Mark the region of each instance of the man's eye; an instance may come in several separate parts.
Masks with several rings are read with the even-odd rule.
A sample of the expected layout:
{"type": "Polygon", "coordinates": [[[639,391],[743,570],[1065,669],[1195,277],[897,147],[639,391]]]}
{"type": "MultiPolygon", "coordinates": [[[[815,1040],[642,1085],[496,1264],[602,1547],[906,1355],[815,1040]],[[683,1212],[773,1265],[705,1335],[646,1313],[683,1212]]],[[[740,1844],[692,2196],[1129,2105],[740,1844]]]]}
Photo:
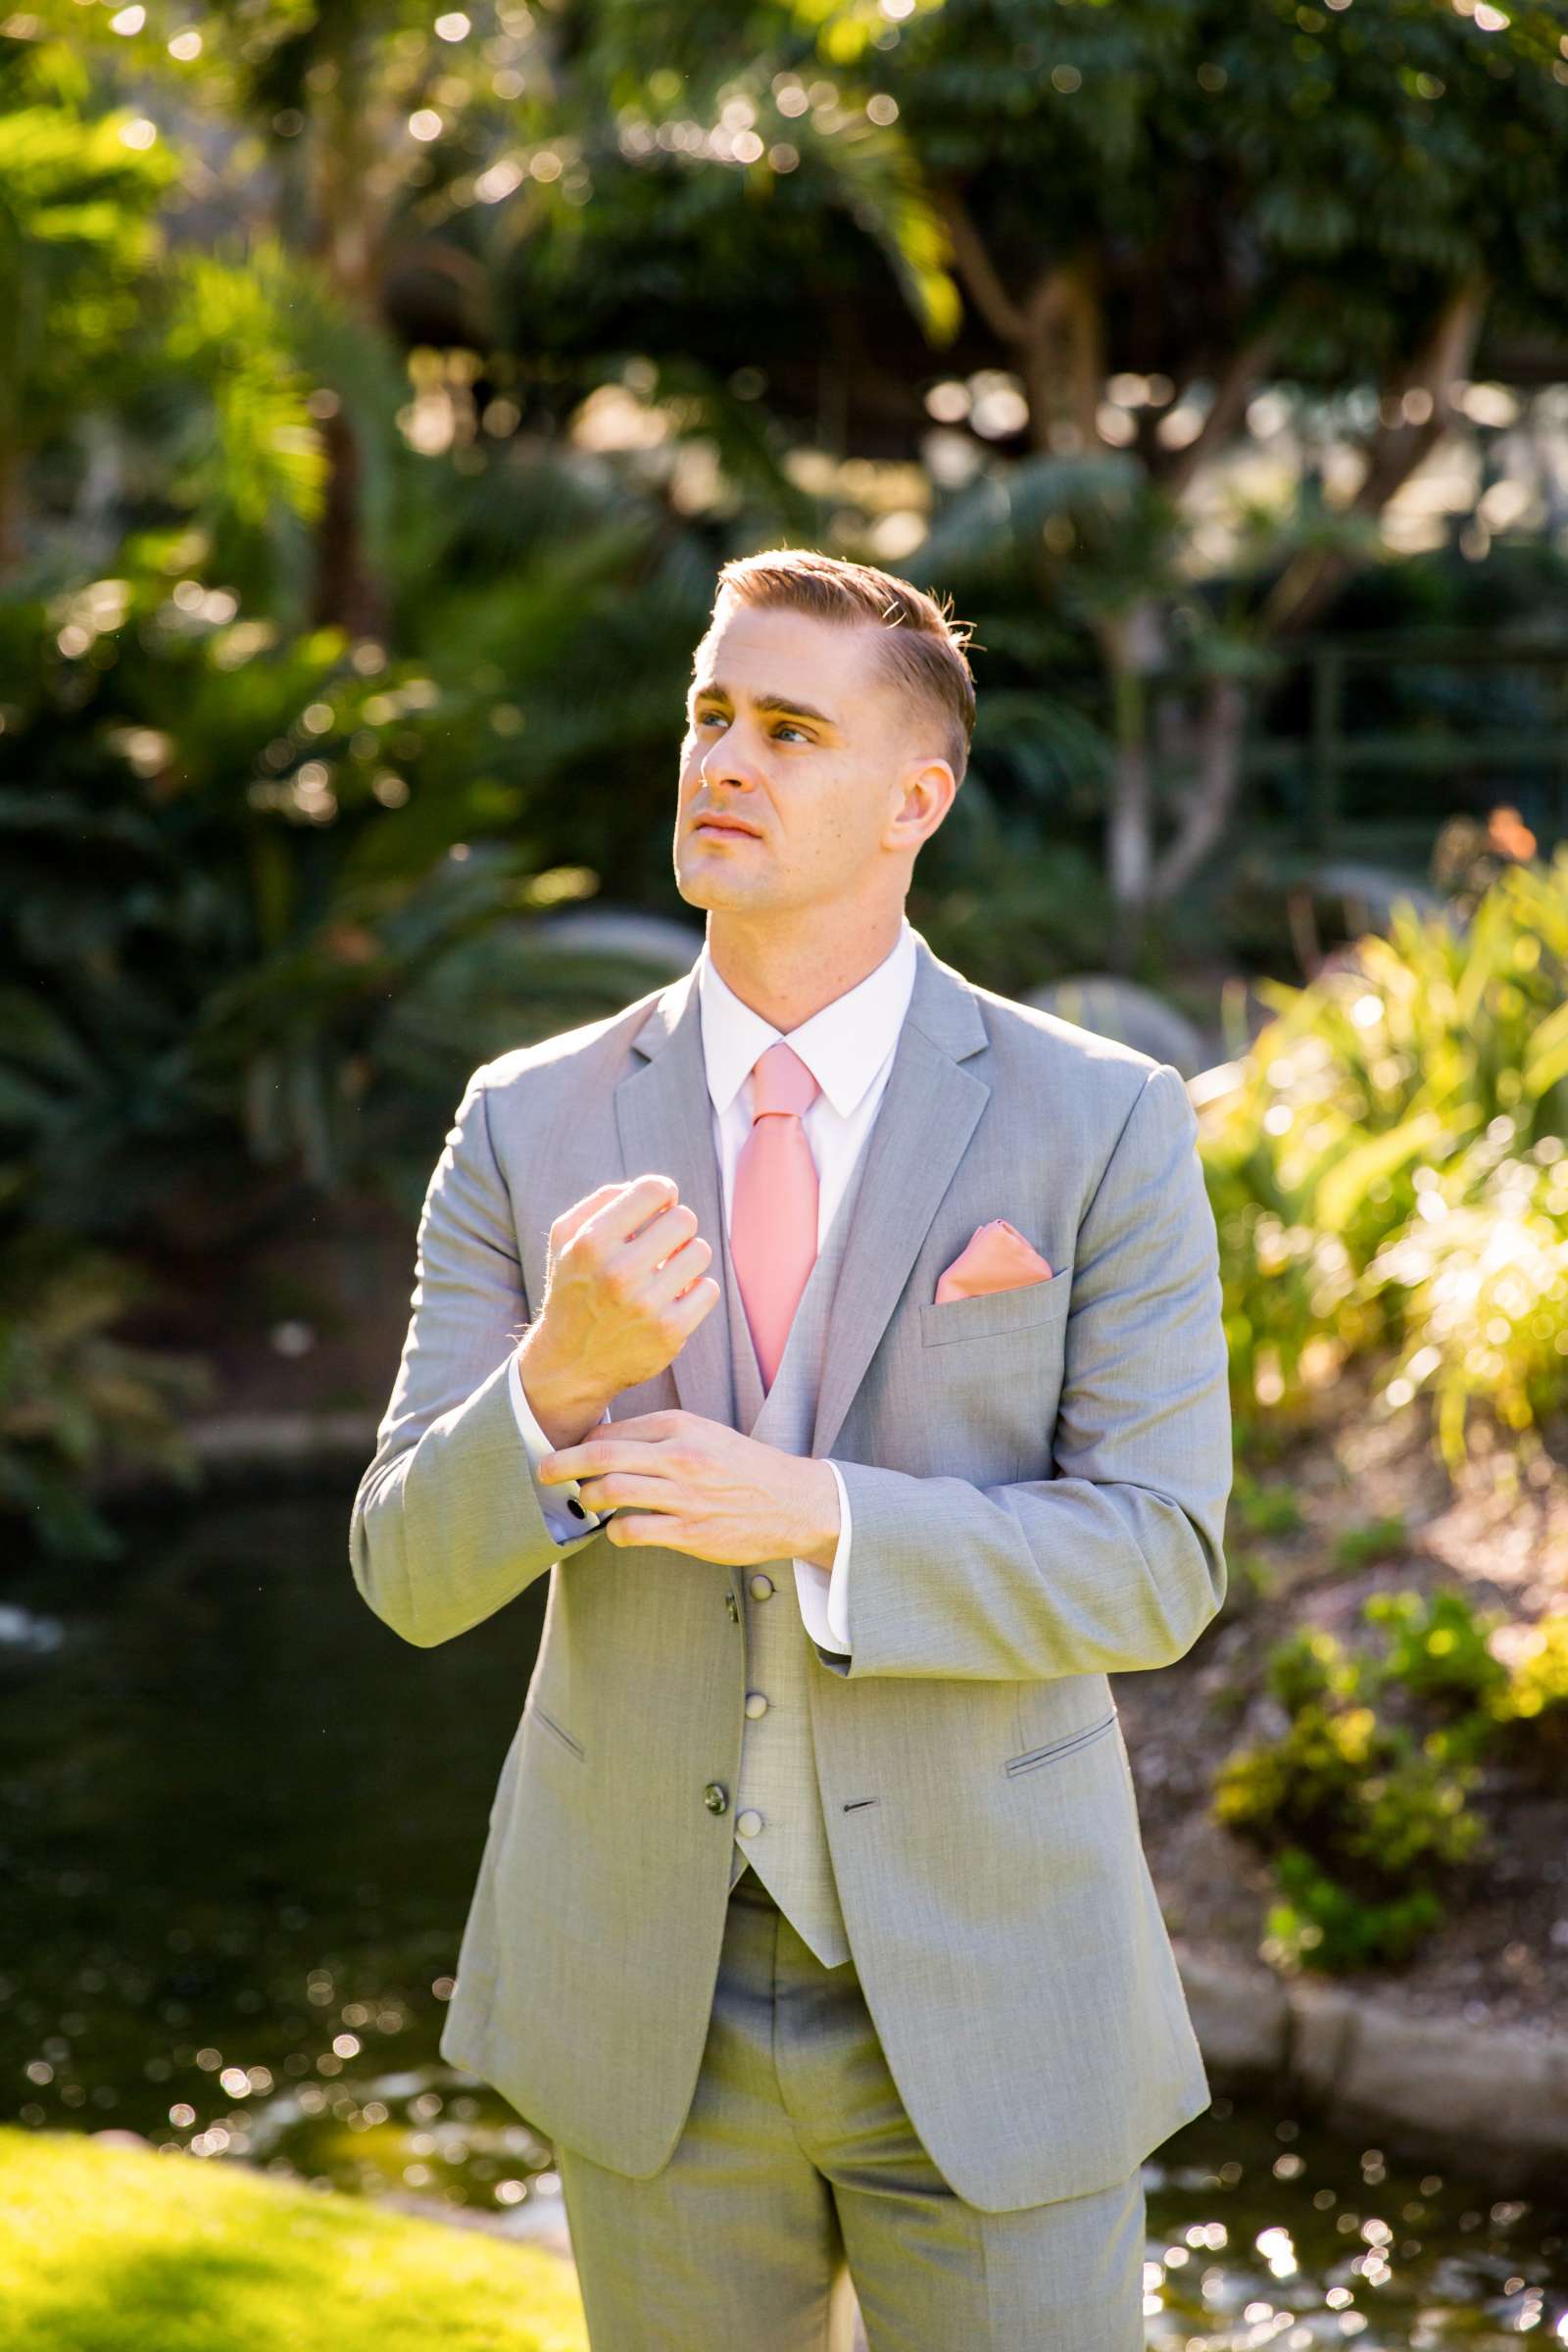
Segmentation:
{"type": "MultiPolygon", "coordinates": [[[[812,739],[806,731],[793,722],[781,721],[774,730],[775,735],[790,734],[808,744],[812,739]]],[[[694,730],[701,729],[709,719],[722,718],[725,714],[715,710],[698,713],[693,723],[694,730]]]]}

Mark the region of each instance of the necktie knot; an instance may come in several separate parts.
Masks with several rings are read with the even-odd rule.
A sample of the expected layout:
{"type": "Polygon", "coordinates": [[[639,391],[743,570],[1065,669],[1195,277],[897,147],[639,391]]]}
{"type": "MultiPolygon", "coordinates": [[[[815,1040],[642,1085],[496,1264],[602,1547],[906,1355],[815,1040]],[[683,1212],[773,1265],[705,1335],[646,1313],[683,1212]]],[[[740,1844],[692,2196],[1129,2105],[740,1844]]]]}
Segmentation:
{"type": "Polygon", "coordinates": [[[821,1091],[808,1066],[784,1040],[779,1040],[763,1052],[753,1068],[753,1119],[774,1111],[802,1115],[821,1091]]]}

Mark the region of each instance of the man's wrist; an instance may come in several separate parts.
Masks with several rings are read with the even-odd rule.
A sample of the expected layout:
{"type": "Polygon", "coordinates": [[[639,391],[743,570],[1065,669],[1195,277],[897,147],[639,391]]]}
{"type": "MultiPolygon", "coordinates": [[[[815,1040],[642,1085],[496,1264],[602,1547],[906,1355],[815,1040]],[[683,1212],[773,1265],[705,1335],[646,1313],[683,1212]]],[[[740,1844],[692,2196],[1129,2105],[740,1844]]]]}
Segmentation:
{"type": "Polygon", "coordinates": [[[808,1540],[793,1555],[826,1571],[831,1571],[837,1550],[841,1529],[841,1519],[837,1479],[826,1460],[812,1462],[814,1498],[818,1506],[813,1512],[811,1525],[808,1532],[808,1540]]]}
{"type": "Polygon", "coordinates": [[[610,1399],[602,1394],[591,1392],[552,1367],[540,1348],[529,1346],[535,1335],[531,1330],[517,1348],[518,1377],[530,1411],[556,1450],[580,1443],[598,1423],[610,1399]]]}

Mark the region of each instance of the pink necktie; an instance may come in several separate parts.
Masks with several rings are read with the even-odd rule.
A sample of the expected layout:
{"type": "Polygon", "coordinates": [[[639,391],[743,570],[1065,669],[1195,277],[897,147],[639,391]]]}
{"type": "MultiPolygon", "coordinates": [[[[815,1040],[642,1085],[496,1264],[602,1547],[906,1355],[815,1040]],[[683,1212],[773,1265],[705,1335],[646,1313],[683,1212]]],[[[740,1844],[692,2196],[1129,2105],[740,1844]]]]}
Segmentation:
{"type": "Polygon", "coordinates": [[[816,1256],[819,1179],[801,1116],[820,1091],[808,1068],[782,1039],[760,1054],[753,1072],[753,1126],[738,1158],[733,1184],[730,1241],[731,1253],[764,1386],[770,1390],[799,1302],[816,1256]]]}

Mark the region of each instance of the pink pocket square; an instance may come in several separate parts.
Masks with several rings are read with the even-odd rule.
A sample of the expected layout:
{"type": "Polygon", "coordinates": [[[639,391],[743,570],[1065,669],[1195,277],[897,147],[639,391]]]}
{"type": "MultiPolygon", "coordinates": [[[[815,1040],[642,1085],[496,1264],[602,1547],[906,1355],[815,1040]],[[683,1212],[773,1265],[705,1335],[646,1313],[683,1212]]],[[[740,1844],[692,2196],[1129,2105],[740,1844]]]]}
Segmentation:
{"type": "Polygon", "coordinates": [[[978,1227],[963,1250],[939,1277],[934,1302],[1017,1288],[1052,1278],[1052,1267],[1006,1219],[994,1219],[978,1227]]]}

